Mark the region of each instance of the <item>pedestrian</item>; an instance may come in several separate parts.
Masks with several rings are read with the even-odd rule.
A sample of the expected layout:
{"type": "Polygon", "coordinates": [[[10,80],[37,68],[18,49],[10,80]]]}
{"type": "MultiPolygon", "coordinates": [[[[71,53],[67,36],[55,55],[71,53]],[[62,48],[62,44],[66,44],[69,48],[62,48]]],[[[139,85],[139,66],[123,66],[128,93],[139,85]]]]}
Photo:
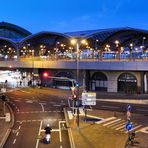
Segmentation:
{"type": "Polygon", "coordinates": [[[20,79],[20,86],[22,86],[22,81],[20,79]]]}
{"type": "Polygon", "coordinates": [[[46,124],[48,125],[44,128],[45,132],[45,141],[47,144],[50,143],[51,133],[52,128],[51,128],[49,124],[46,124]]]}

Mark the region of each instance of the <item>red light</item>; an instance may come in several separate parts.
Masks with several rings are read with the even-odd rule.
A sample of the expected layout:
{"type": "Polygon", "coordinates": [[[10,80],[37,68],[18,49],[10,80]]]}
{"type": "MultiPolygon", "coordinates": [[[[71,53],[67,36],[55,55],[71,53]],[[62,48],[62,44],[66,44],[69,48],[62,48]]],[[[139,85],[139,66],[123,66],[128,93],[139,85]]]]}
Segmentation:
{"type": "Polygon", "coordinates": [[[9,68],[12,68],[12,65],[9,65],[9,68]]]}
{"type": "Polygon", "coordinates": [[[46,72],[44,72],[43,75],[44,77],[48,77],[48,73],[46,72]]]}

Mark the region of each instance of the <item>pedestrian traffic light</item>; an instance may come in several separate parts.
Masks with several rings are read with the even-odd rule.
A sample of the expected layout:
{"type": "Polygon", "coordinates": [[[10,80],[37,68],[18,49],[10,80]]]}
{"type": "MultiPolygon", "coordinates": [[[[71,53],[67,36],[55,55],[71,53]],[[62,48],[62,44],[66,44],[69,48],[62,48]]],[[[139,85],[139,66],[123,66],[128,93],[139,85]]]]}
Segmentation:
{"type": "Polygon", "coordinates": [[[9,65],[9,68],[12,68],[12,65],[9,65]]]}
{"type": "Polygon", "coordinates": [[[77,88],[75,87],[71,87],[72,93],[72,99],[75,100],[77,99],[77,88]]]}
{"type": "Polygon", "coordinates": [[[44,72],[43,75],[46,79],[48,77],[48,73],[46,72],[44,72]]]}

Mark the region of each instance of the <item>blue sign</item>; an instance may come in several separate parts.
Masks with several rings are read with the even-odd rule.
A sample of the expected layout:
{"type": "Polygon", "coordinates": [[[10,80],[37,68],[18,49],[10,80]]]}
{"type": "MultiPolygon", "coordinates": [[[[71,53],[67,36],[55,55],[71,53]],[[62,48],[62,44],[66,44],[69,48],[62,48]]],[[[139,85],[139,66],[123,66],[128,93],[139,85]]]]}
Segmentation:
{"type": "Polygon", "coordinates": [[[125,126],[128,131],[130,131],[133,127],[133,125],[129,122],[125,124],[127,125],[125,126]]]}
{"type": "Polygon", "coordinates": [[[127,111],[131,111],[131,105],[129,103],[127,106],[127,111]]]}

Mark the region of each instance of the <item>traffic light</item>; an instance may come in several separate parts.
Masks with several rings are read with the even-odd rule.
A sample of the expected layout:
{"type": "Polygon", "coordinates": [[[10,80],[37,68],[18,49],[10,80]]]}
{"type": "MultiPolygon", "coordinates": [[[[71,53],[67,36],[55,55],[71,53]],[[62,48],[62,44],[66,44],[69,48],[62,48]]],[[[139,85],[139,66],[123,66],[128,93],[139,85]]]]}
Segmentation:
{"type": "Polygon", "coordinates": [[[46,72],[44,72],[43,75],[43,77],[47,78],[48,77],[48,73],[46,72]]]}
{"type": "Polygon", "coordinates": [[[75,87],[71,87],[72,93],[72,99],[75,100],[77,99],[77,88],[75,87]]]}

